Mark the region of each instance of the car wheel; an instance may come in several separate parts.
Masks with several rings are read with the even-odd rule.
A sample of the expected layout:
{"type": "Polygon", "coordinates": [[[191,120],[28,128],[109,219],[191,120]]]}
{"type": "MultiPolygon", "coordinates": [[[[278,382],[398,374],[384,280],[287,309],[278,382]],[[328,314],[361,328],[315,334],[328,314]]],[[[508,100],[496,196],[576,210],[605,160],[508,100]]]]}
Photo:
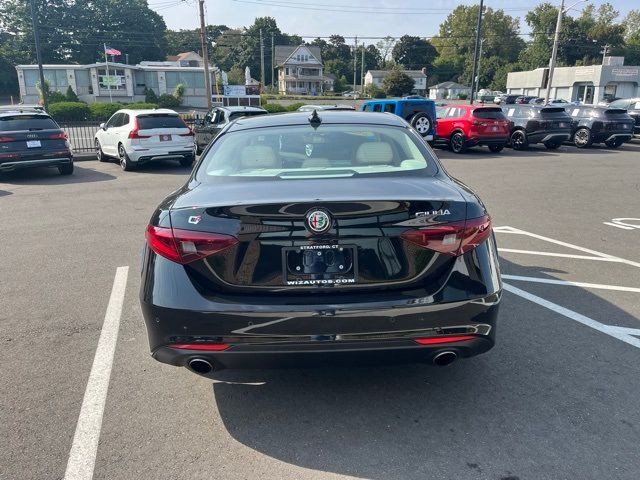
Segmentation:
{"type": "Polygon", "coordinates": [[[613,149],[620,147],[624,142],[623,140],[617,139],[613,139],[615,140],[607,141],[606,140],[605,145],[609,148],[615,148],[613,149]]]}
{"type": "Polygon", "coordinates": [[[544,144],[546,148],[550,150],[554,150],[559,148],[561,144],[557,142],[548,142],[544,144]]]}
{"type": "Polygon", "coordinates": [[[583,127],[577,130],[574,135],[574,143],[576,147],[580,148],[584,148],[589,147],[593,142],[593,138],[592,140],[590,129],[583,127]]]}
{"type": "Polygon", "coordinates": [[[492,152],[496,153],[500,152],[504,149],[504,145],[489,145],[489,150],[492,152]]]}
{"type": "Polygon", "coordinates": [[[135,169],[135,165],[133,164],[128,156],[124,147],[121,143],[118,147],[118,151],[120,163],[120,165],[123,171],[131,171],[135,169]]]}
{"type": "Polygon", "coordinates": [[[417,113],[411,117],[410,123],[415,130],[423,137],[428,135],[430,131],[431,127],[431,121],[429,117],[426,113],[421,112],[417,113]]]}
{"type": "Polygon", "coordinates": [[[202,149],[198,144],[196,147],[196,153],[197,155],[201,155],[203,151],[203,147],[202,149]]]}
{"type": "Polygon", "coordinates": [[[464,135],[460,132],[456,132],[452,134],[449,142],[451,151],[458,154],[463,153],[466,149],[464,135]]]}
{"type": "Polygon", "coordinates": [[[193,163],[194,158],[192,157],[188,157],[180,159],[180,165],[184,167],[191,167],[193,163]]]}
{"type": "Polygon", "coordinates": [[[96,138],[95,140],[95,150],[98,161],[102,162],[106,162],[108,159],[104,154],[101,147],[100,143],[96,138]]]}
{"type": "Polygon", "coordinates": [[[74,170],[74,166],[73,161],[69,164],[62,165],[58,167],[59,173],[62,175],[70,175],[72,174],[74,170]]]}
{"type": "Polygon", "coordinates": [[[510,141],[512,147],[516,150],[525,150],[528,146],[528,140],[524,131],[520,130],[516,130],[511,134],[510,141]]]}

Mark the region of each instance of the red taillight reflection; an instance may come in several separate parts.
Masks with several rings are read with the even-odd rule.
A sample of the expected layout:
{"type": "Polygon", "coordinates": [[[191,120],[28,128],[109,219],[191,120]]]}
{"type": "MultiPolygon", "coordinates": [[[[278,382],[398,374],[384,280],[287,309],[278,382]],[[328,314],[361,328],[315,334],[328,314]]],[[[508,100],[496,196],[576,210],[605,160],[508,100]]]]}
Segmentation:
{"type": "Polygon", "coordinates": [[[234,237],[226,235],[214,233],[183,230],[159,227],[148,225],[146,232],[146,238],[149,245],[154,252],[168,259],[181,264],[187,264],[197,260],[220,252],[238,243],[238,240],[234,237]]]}
{"type": "Polygon", "coordinates": [[[16,140],[16,138],[7,136],[0,136],[0,143],[5,143],[12,142],[16,140]]]}
{"type": "Polygon", "coordinates": [[[67,140],[68,138],[67,134],[63,132],[58,132],[60,133],[57,133],[49,135],[49,139],[58,139],[67,140]]]}
{"type": "Polygon", "coordinates": [[[464,335],[462,336],[436,337],[430,338],[417,338],[413,340],[420,345],[429,345],[449,343],[472,340],[476,337],[468,335],[464,335]]]}
{"type": "Polygon", "coordinates": [[[224,351],[231,347],[227,344],[209,344],[199,343],[197,344],[169,344],[168,347],[176,349],[198,350],[201,351],[224,351]]]}
{"type": "Polygon", "coordinates": [[[479,218],[445,224],[436,225],[414,230],[409,230],[400,235],[403,239],[421,247],[454,256],[459,256],[470,250],[475,248],[489,237],[492,231],[490,216],[485,216],[479,218]]]}

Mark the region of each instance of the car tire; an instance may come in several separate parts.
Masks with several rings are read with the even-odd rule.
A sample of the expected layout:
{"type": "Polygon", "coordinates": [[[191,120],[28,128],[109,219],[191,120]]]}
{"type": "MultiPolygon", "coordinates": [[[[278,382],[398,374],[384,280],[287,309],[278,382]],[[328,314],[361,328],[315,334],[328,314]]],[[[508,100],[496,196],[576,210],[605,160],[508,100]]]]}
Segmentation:
{"type": "Polygon", "coordinates": [[[605,141],[605,145],[609,148],[615,149],[621,146],[624,142],[623,140],[616,139],[609,141],[605,141]]]}
{"type": "Polygon", "coordinates": [[[460,154],[465,152],[467,148],[466,148],[464,135],[460,132],[454,132],[450,139],[449,144],[451,151],[457,154],[460,154]]]}
{"type": "Polygon", "coordinates": [[[562,143],[554,142],[548,142],[544,144],[545,148],[549,150],[555,150],[559,148],[561,144],[562,143]]]}
{"type": "Polygon", "coordinates": [[[574,133],[573,140],[574,145],[578,148],[586,148],[592,145],[593,141],[590,129],[585,127],[581,127],[574,133]]]}
{"type": "Polygon", "coordinates": [[[121,143],[118,146],[118,150],[120,165],[123,171],[133,171],[135,168],[135,164],[133,164],[128,156],[124,147],[121,143]]]}
{"type": "Polygon", "coordinates": [[[423,112],[420,112],[415,114],[411,117],[410,122],[411,126],[423,137],[428,135],[431,129],[432,124],[431,120],[427,114],[423,112]]]}
{"type": "Polygon", "coordinates": [[[196,153],[197,155],[201,155],[204,149],[199,146],[198,144],[196,147],[196,153]]]}
{"type": "Polygon", "coordinates": [[[192,157],[187,157],[179,160],[181,166],[186,168],[187,167],[191,167],[193,164],[194,158],[192,157]]]}
{"type": "Polygon", "coordinates": [[[497,153],[501,152],[504,148],[504,145],[489,145],[488,147],[491,152],[497,153]]]}
{"type": "Polygon", "coordinates": [[[73,161],[71,163],[59,166],[58,167],[59,173],[62,175],[70,175],[72,174],[74,170],[74,166],[73,161]]]}
{"type": "Polygon", "coordinates": [[[526,134],[523,130],[515,130],[510,137],[510,143],[513,149],[518,150],[523,150],[527,149],[529,144],[526,134]]]}
{"type": "Polygon", "coordinates": [[[108,161],[108,157],[103,153],[99,140],[95,139],[95,148],[97,160],[100,162],[104,162],[108,161]]]}

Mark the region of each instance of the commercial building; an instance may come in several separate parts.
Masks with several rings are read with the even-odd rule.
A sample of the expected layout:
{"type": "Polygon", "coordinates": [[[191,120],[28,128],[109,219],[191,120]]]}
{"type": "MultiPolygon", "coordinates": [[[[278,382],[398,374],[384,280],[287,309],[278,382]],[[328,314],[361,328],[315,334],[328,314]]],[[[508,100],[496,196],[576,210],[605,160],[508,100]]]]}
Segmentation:
{"type": "MultiPolygon", "coordinates": [[[[606,98],[624,98],[640,96],[640,66],[624,66],[624,60],[620,57],[606,57],[604,65],[598,65],[571,67],[556,67],[554,71],[551,87],[550,97],[570,101],[578,101],[588,104],[597,103],[606,98]]],[[[545,97],[549,74],[549,68],[541,68],[529,71],[508,73],[506,89],[508,94],[518,94],[545,97]]]]}

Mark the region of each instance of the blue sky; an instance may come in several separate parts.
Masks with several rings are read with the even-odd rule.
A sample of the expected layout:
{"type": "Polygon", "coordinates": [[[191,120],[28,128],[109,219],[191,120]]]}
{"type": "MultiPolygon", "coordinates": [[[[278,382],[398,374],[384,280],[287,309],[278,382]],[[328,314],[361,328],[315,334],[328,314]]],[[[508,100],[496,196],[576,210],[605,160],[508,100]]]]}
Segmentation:
{"type": "MultiPolygon", "coordinates": [[[[305,36],[327,36],[331,34],[340,34],[344,36],[379,37],[389,35],[396,37],[406,34],[428,37],[437,34],[439,25],[456,5],[479,3],[462,0],[432,0],[428,2],[421,0],[349,0],[206,0],[207,10],[207,19],[210,24],[225,24],[231,27],[249,26],[257,16],[273,16],[283,32],[305,36]]],[[[149,6],[163,16],[168,27],[172,29],[199,27],[197,0],[149,0],[149,6]]],[[[525,13],[539,3],[525,0],[486,0],[485,5],[495,9],[503,9],[507,14],[521,18],[522,32],[526,34],[526,25],[523,20],[525,13]]],[[[624,16],[629,10],[640,7],[638,0],[614,0],[609,2],[624,16]]],[[[604,2],[597,0],[590,0],[596,7],[604,2]]],[[[566,0],[570,6],[576,0],[566,0]]],[[[570,14],[576,15],[580,11],[574,10],[570,14]]],[[[583,8],[584,3],[575,8],[583,8]]],[[[368,40],[369,44],[376,40],[368,40]]]]}

